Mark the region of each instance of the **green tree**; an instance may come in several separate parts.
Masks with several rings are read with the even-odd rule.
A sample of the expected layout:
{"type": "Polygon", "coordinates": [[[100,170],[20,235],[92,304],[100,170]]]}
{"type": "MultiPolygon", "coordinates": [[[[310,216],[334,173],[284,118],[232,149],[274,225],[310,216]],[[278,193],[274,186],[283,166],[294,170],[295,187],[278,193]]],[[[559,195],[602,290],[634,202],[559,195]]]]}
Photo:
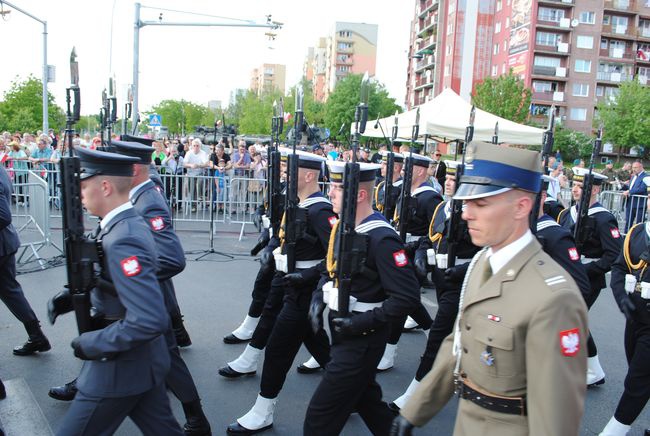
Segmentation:
{"type": "MultiPolygon", "coordinates": [[[[208,111],[207,107],[183,100],[163,100],[157,105],[153,106],[151,111],[145,113],[146,115],[153,114],[159,114],[162,119],[162,124],[168,127],[170,134],[185,134],[194,131],[195,126],[198,126],[208,119],[208,111]]],[[[215,123],[213,114],[209,119],[211,120],[208,125],[215,123]]]]}
{"type": "MultiPolygon", "coordinates": [[[[0,101],[0,130],[36,132],[42,128],[43,120],[42,112],[43,108],[42,97],[42,81],[30,75],[26,80],[21,81],[17,78],[13,81],[9,90],[4,93],[3,101],[0,101]]],[[[48,92],[48,125],[55,130],[59,130],[65,127],[65,115],[62,109],[56,106],[54,96],[48,92]]]]}
{"type": "Polygon", "coordinates": [[[472,96],[472,101],[475,106],[490,113],[518,123],[522,123],[526,120],[528,116],[532,93],[525,85],[523,81],[510,70],[507,74],[502,75],[495,78],[489,77],[477,85],[472,96]]]}
{"type": "Polygon", "coordinates": [[[82,115],[76,125],[76,130],[79,131],[86,132],[92,135],[92,134],[97,133],[100,129],[100,122],[98,113],[93,115],[82,115]]]}
{"type": "Polygon", "coordinates": [[[621,83],[618,95],[613,99],[606,98],[597,104],[597,110],[596,123],[602,123],[604,129],[603,140],[614,144],[619,155],[623,152],[633,147],[639,147],[643,158],[650,158],[650,88],[640,84],[637,80],[632,80],[621,83]]]}
{"type": "MultiPolygon", "coordinates": [[[[330,95],[325,105],[325,126],[329,128],[331,132],[338,132],[342,124],[348,126],[353,123],[355,110],[360,101],[361,75],[349,75],[337,82],[335,90],[330,95]]],[[[394,114],[396,110],[401,112],[401,107],[396,103],[394,98],[389,97],[388,93],[383,84],[376,82],[371,82],[370,85],[368,107],[368,119],[372,120],[378,117],[385,117],[394,114]]]]}
{"type": "Polygon", "coordinates": [[[580,158],[585,159],[585,163],[590,158],[593,146],[593,138],[581,132],[570,129],[560,125],[557,125],[555,130],[553,151],[559,151],[566,166],[571,166],[573,160],[580,158]]]}

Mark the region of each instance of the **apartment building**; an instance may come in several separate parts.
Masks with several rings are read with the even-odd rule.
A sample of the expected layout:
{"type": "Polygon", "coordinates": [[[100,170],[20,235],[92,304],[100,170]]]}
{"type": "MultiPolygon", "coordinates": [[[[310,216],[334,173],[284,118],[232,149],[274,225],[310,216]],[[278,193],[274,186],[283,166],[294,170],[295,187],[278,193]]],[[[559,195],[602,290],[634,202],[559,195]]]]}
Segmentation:
{"type": "Polygon", "coordinates": [[[251,71],[250,89],[260,95],[265,92],[269,92],[273,90],[277,90],[283,94],[285,93],[286,71],[285,65],[279,64],[265,64],[251,71]]]}
{"type": "Polygon", "coordinates": [[[330,36],[319,38],[317,47],[309,47],[304,66],[304,75],[312,82],[315,100],[324,101],[335,88],[337,81],[350,74],[362,74],[367,71],[370,76],[375,76],[377,45],[378,26],[373,24],[341,22],[335,22],[330,36]]]}
{"type": "Polygon", "coordinates": [[[645,85],[650,75],[650,0],[480,0],[417,0],[414,27],[411,37],[413,49],[409,71],[406,103],[409,108],[417,106],[449,86],[467,100],[476,85],[486,77],[502,75],[511,69],[523,79],[533,92],[530,116],[541,123],[547,118],[549,109],[555,105],[559,122],[573,129],[590,134],[597,101],[617,95],[620,82],[636,77],[645,85]],[[430,42],[431,35],[425,33],[427,26],[436,28],[437,34],[435,43],[430,42]],[[437,23],[437,28],[426,22],[429,18],[437,23]],[[429,76],[422,76],[428,69],[432,71],[429,76]]]}

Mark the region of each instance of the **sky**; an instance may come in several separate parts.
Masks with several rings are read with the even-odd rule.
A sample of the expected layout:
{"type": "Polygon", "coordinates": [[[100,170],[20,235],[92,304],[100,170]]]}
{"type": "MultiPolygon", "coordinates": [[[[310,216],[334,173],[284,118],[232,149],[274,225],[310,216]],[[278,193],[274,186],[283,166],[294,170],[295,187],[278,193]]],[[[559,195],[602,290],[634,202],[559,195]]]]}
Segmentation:
{"type": "MultiPolygon", "coordinates": [[[[161,13],[164,22],[237,22],[217,17],[225,17],[264,23],[269,13],[273,20],[284,24],[273,42],[266,36],[267,28],[145,26],[140,29],[139,106],[142,113],[164,99],[182,99],[206,106],[209,100],[221,100],[223,107],[227,106],[232,90],[249,87],[251,70],[264,63],[286,64],[288,89],[300,80],[308,47],[316,45],[319,37],[329,35],[336,21],[363,22],[378,25],[378,39],[376,79],[383,84],[400,105],[404,103],[410,22],[414,12],[414,0],[183,0],[142,0],[141,21],[157,21],[161,13]],[[192,12],[185,15],[176,11],[192,12]]],[[[65,108],[65,89],[70,82],[69,60],[71,49],[75,45],[79,63],[82,115],[98,113],[101,103],[101,92],[107,85],[109,77],[115,76],[119,109],[124,107],[127,85],[133,82],[133,47],[135,4],[134,0],[10,0],[12,4],[48,23],[47,63],[56,67],[56,80],[47,87],[58,105],[65,108]]],[[[0,40],[2,44],[3,61],[0,70],[0,95],[7,91],[15,79],[24,80],[31,74],[41,79],[43,59],[43,25],[8,6],[0,0],[1,9],[12,11],[0,19],[0,40]]]]}

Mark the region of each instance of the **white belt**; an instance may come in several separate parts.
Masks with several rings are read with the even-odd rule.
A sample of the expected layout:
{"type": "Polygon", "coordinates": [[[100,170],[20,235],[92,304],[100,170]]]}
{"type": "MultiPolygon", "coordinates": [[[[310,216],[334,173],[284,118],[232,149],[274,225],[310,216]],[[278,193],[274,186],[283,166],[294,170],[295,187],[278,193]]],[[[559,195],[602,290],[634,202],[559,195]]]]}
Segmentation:
{"type": "Polygon", "coordinates": [[[307,269],[313,267],[317,265],[323,261],[323,259],[315,259],[317,260],[313,260],[297,261],[295,263],[295,267],[298,269],[307,269]]]}
{"type": "Polygon", "coordinates": [[[581,263],[586,264],[600,260],[599,258],[588,258],[583,255],[582,257],[581,255],[581,263]]]}
{"type": "Polygon", "coordinates": [[[406,235],[405,242],[408,243],[413,242],[418,240],[423,236],[418,236],[407,233],[406,235]]]}
{"type": "Polygon", "coordinates": [[[455,264],[456,266],[461,265],[468,263],[473,259],[469,258],[457,258],[455,262],[455,264]]]}
{"type": "Polygon", "coordinates": [[[270,220],[265,213],[263,216],[262,214],[262,220],[263,228],[268,229],[269,229],[270,225],[270,220]]]}
{"type": "MultiPolygon", "coordinates": [[[[328,281],[322,286],[323,294],[323,301],[331,310],[338,311],[338,305],[339,301],[338,288],[334,287],[332,281],[328,281]]],[[[382,306],[384,302],[373,303],[361,302],[351,295],[349,298],[349,310],[355,312],[366,312],[382,306]]]]}
{"type": "Polygon", "coordinates": [[[383,303],[384,302],[372,303],[371,303],[356,301],[353,305],[351,310],[355,312],[364,312],[371,311],[376,308],[382,307],[383,303]]]}

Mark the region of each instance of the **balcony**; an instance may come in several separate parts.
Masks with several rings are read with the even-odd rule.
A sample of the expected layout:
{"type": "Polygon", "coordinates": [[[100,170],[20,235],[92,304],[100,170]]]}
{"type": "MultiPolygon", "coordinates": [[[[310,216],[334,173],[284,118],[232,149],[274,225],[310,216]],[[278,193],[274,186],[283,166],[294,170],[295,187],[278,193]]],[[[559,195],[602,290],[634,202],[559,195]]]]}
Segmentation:
{"type": "Polygon", "coordinates": [[[343,59],[337,57],[336,61],[336,65],[353,65],[353,60],[352,56],[348,56],[347,58],[343,59]]]}
{"type": "Polygon", "coordinates": [[[609,24],[602,26],[602,34],[605,36],[609,36],[614,37],[620,39],[634,40],[637,36],[637,29],[633,26],[624,26],[620,25],[614,26],[609,24]]]}
{"type": "Polygon", "coordinates": [[[417,90],[421,88],[430,87],[434,86],[433,85],[433,80],[432,78],[422,77],[423,78],[416,79],[415,82],[415,89],[417,90]]]}
{"type": "Polygon", "coordinates": [[[564,96],[564,91],[543,91],[541,92],[534,92],[532,95],[532,100],[535,101],[550,102],[557,103],[561,103],[565,101],[564,96]]]}
{"type": "Polygon", "coordinates": [[[423,18],[424,14],[426,14],[429,10],[438,5],[438,0],[426,0],[425,2],[421,2],[419,7],[418,10],[418,14],[420,18],[423,18]]]}
{"type": "Polygon", "coordinates": [[[539,15],[537,23],[537,27],[543,28],[556,31],[560,31],[569,32],[572,30],[571,25],[571,18],[563,18],[558,21],[551,20],[551,17],[539,15]]]}
{"type": "Polygon", "coordinates": [[[429,55],[427,56],[426,56],[415,64],[415,71],[418,72],[421,70],[425,69],[434,65],[435,61],[435,56],[433,55],[429,55]]]}
{"type": "Polygon", "coordinates": [[[561,7],[565,7],[569,8],[574,6],[575,1],[573,0],[539,0],[538,3],[542,6],[561,7]]]}
{"type": "Polygon", "coordinates": [[[600,72],[600,70],[597,74],[597,81],[619,83],[623,81],[627,81],[632,79],[633,77],[632,75],[627,73],[613,72],[600,72]]]}
{"type": "Polygon", "coordinates": [[[636,3],[635,0],[605,0],[604,7],[605,11],[609,10],[610,11],[624,12],[630,14],[635,14],[636,3]]]}
{"type": "Polygon", "coordinates": [[[432,46],[436,43],[436,36],[434,31],[434,34],[433,34],[428,37],[423,39],[418,43],[416,45],[416,50],[419,51],[423,50],[432,46]]]}
{"type": "Polygon", "coordinates": [[[647,85],[649,80],[648,81],[648,76],[638,75],[637,78],[640,84],[645,85],[647,85]]]}
{"type": "Polygon", "coordinates": [[[637,28],[637,37],[640,38],[645,38],[650,39],[650,28],[648,27],[641,27],[637,28]]]}
{"type": "Polygon", "coordinates": [[[606,57],[626,61],[632,61],[636,58],[636,54],[631,49],[615,48],[610,48],[608,49],[600,49],[599,55],[602,57],[606,57]]]}
{"type": "Polygon", "coordinates": [[[561,67],[543,66],[533,65],[533,75],[542,76],[548,76],[555,77],[557,81],[560,77],[560,80],[566,80],[566,71],[567,73],[566,67],[561,67]]]}
{"type": "Polygon", "coordinates": [[[570,52],[570,47],[568,43],[563,43],[561,42],[556,45],[549,45],[535,44],[535,51],[550,54],[555,54],[568,55],[570,52]]]}
{"type": "MultiPolygon", "coordinates": [[[[423,36],[429,29],[433,29],[433,27],[436,23],[437,17],[437,15],[433,15],[435,16],[430,16],[425,19],[424,20],[420,19],[421,23],[419,27],[417,32],[417,36],[423,36]]],[[[433,34],[437,33],[434,31],[432,31],[432,35],[433,34]]]]}

